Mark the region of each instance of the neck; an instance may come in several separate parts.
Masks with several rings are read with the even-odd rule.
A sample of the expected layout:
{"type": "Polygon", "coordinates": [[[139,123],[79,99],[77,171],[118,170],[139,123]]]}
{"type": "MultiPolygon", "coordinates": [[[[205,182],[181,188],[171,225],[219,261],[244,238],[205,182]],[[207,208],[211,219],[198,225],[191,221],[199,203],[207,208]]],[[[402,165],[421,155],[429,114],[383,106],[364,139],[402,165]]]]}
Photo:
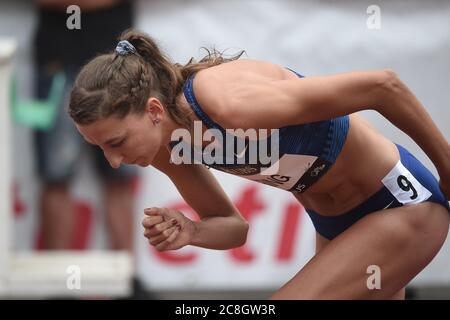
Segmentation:
{"type": "Polygon", "coordinates": [[[171,138],[173,132],[178,129],[186,129],[185,127],[175,122],[171,117],[167,117],[167,118],[164,123],[163,121],[162,123],[163,127],[163,135],[162,139],[163,143],[166,148],[169,148],[169,143],[172,141],[171,138]]]}
{"type": "MultiPolygon", "coordinates": [[[[169,116],[168,116],[165,123],[165,127],[163,135],[163,140],[167,148],[171,140],[171,136],[173,131],[177,129],[184,129],[188,130],[192,135],[192,128],[188,128],[176,122],[169,116]]],[[[177,99],[177,105],[180,110],[182,110],[183,114],[190,120],[193,126],[194,122],[196,119],[195,114],[185,98],[184,94],[182,92],[177,99]]]]}

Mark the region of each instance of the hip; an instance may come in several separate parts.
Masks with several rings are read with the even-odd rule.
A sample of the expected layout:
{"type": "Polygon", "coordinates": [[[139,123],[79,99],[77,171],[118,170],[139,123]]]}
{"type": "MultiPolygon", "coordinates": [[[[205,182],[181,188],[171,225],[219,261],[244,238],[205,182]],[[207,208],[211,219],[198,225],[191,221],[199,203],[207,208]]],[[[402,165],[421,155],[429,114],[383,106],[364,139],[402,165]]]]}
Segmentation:
{"type": "Polygon", "coordinates": [[[431,172],[418,160],[402,146],[396,144],[400,157],[400,159],[386,175],[381,179],[382,187],[368,198],[350,210],[342,214],[333,216],[328,216],[320,214],[310,209],[306,209],[318,233],[330,240],[343,232],[357,221],[366,215],[374,212],[402,206],[414,205],[428,201],[437,203],[443,206],[450,212],[448,201],[440,189],[438,182],[431,172]]]}

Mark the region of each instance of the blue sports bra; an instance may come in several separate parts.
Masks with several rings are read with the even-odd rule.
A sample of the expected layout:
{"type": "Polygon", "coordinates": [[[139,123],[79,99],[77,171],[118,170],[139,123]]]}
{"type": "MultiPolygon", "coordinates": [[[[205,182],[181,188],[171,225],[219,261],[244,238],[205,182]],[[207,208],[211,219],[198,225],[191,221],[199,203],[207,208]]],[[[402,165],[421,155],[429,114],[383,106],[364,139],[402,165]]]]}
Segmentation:
{"type": "MultiPolygon", "coordinates": [[[[271,153],[270,148],[274,136],[278,141],[278,158],[269,163],[261,161],[258,153],[256,161],[253,155],[250,162],[250,156],[249,139],[238,136],[230,133],[215,122],[202,110],[194,95],[193,86],[194,74],[187,81],[184,87],[184,94],[189,104],[197,116],[208,129],[222,134],[226,139],[218,140],[223,152],[223,160],[214,163],[201,161],[206,165],[215,169],[295,193],[300,193],[305,191],[322,177],[334,163],[342,149],[349,129],[349,117],[345,116],[318,122],[280,127],[277,135],[270,135],[258,140],[257,148],[265,148],[269,157],[271,153]],[[229,138],[234,143],[225,145],[229,138]]],[[[202,159],[203,151],[192,147],[192,159],[200,154],[198,159],[202,159]]],[[[170,142],[172,148],[184,140],[170,142]]],[[[297,73],[298,77],[304,77],[297,73]]]]}

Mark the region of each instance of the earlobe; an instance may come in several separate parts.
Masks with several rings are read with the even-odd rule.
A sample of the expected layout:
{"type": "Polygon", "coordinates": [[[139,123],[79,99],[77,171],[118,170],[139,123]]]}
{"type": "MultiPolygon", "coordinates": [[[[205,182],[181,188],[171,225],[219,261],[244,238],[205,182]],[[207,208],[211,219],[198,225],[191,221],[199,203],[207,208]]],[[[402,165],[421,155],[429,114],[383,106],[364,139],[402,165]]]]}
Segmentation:
{"type": "Polygon", "coordinates": [[[150,118],[153,123],[156,124],[160,122],[164,109],[161,103],[158,99],[154,97],[150,97],[147,101],[146,107],[146,111],[150,118]]]}

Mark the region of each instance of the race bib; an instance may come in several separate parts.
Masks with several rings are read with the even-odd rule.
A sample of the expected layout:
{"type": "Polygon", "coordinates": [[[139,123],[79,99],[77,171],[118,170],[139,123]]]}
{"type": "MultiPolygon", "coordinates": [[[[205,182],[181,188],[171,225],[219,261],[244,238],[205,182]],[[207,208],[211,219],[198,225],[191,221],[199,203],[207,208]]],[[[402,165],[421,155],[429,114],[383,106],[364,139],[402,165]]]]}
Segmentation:
{"type": "Polygon", "coordinates": [[[430,191],[425,188],[411,173],[408,169],[404,167],[400,160],[395,166],[382,180],[383,183],[386,187],[394,196],[398,201],[405,205],[417,204],[427,200],[432,195],[430,191]]]}

